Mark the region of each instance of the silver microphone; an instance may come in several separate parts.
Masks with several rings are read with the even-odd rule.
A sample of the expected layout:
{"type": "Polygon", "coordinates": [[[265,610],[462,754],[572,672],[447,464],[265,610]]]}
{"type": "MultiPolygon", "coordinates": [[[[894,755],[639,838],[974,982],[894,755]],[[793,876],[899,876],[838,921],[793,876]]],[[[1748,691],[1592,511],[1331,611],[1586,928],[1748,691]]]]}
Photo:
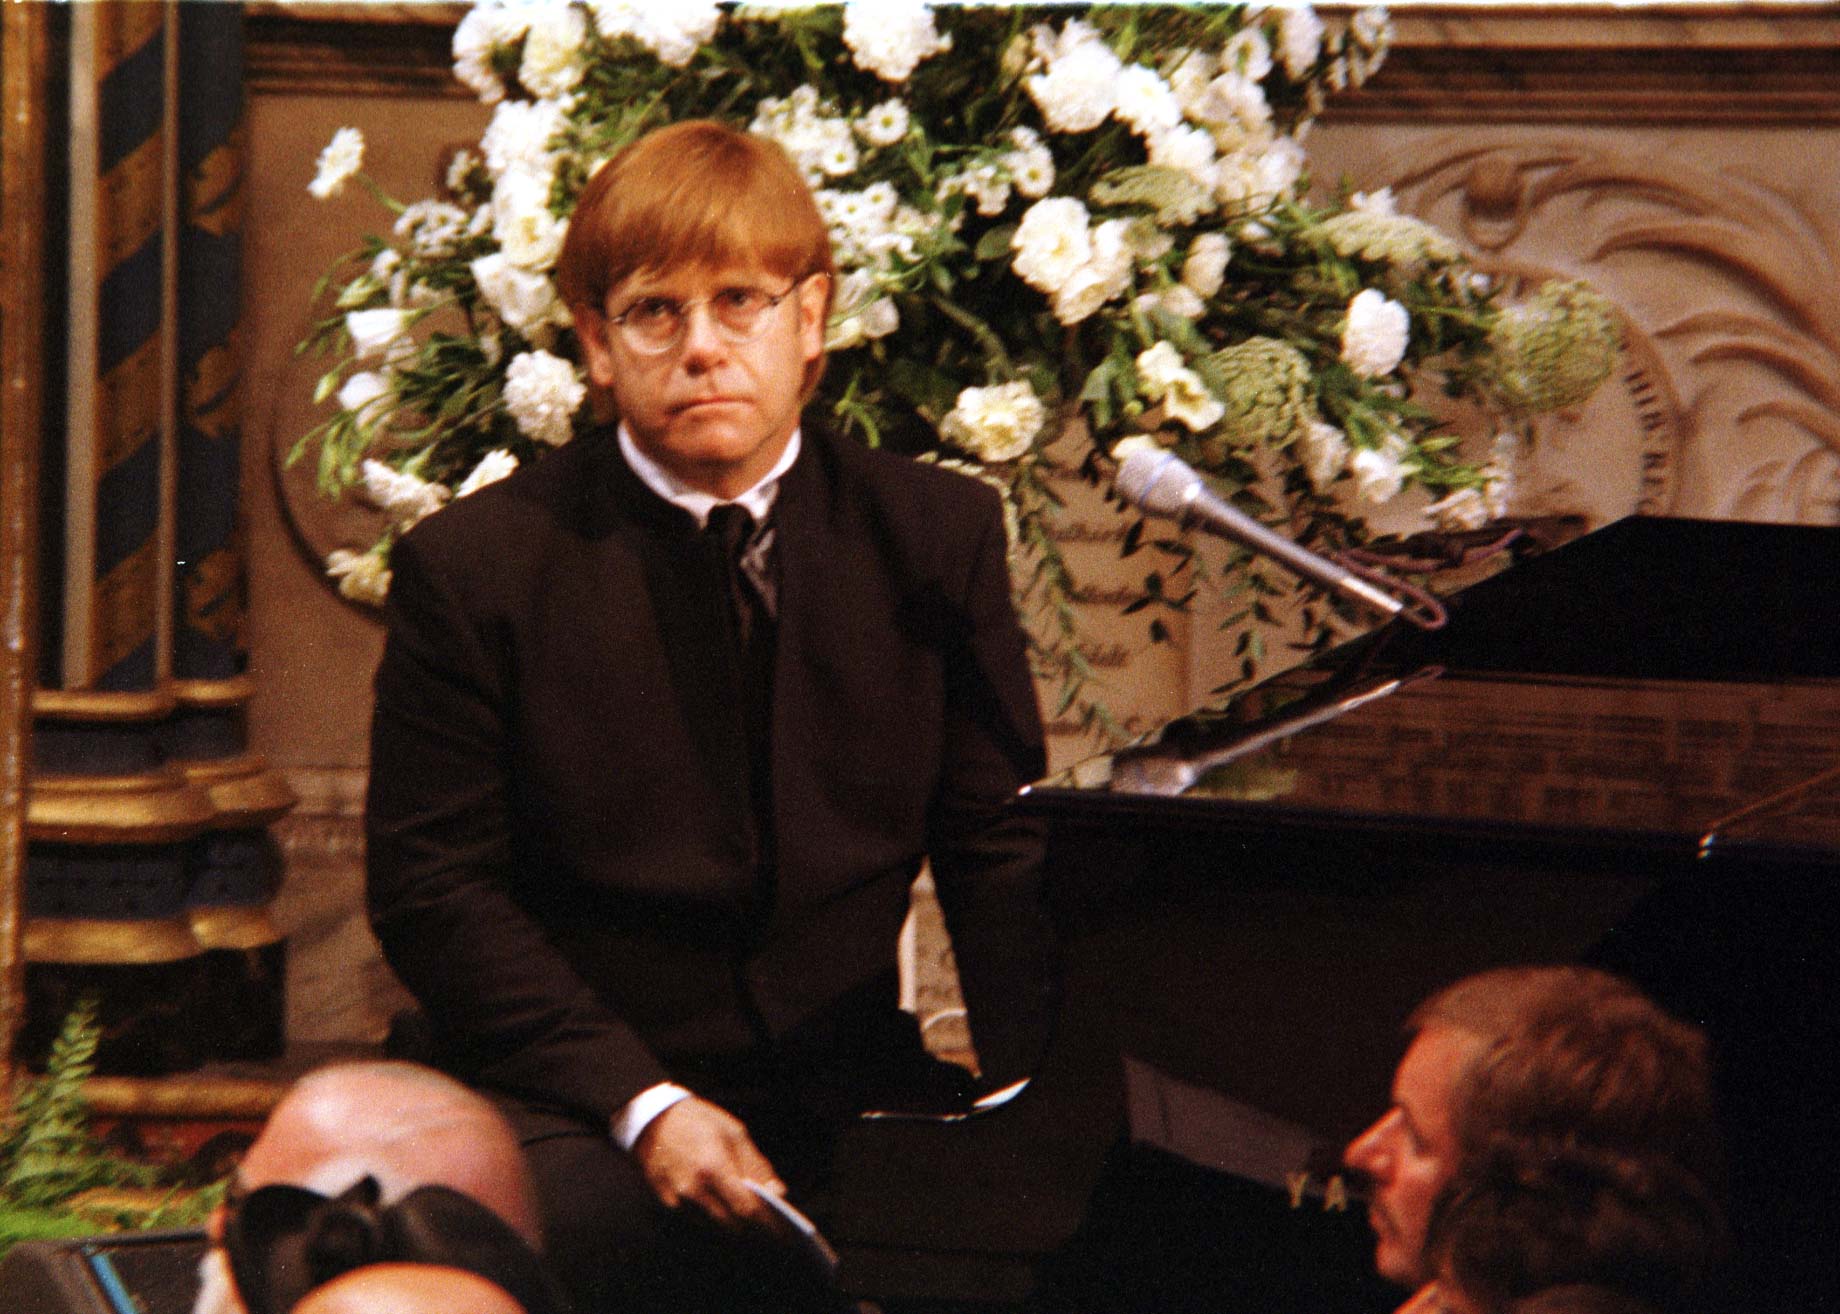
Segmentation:
{"type": "Polygon", "coordinates": [[[1194,526],[1273,558],[1301,578],[1392,618],[1404,610],[1404,604],[1349,570],[1275,532],[1235,508],[1211,491],[1197,471],[1170,452],[1146,449],[1132,450],[1119,465],[1113,486],[1124,499],[1149,515],[1173,519],[1185,527],[1194,526]]]}

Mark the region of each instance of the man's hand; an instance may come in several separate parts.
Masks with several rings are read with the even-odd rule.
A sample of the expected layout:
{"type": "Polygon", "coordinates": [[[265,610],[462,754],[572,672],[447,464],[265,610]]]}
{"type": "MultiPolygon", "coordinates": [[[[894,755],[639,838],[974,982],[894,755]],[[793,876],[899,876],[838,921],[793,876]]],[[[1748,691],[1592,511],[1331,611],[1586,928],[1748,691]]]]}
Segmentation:
{"type": "Polygon", "coordinates": [[[721,1225],[737,1227],[751,1223],[776,1229],[778,1216],[746,1186],[749,1180],[782,1197],[786,1189],[773,1167],[753,1143],[742,1123],[719,1106],[694,1096],[679,1101],[654,1118],[635,1142],[632,1153],[652,1190],[669,1209],[693,1204],[721,1225]]]}

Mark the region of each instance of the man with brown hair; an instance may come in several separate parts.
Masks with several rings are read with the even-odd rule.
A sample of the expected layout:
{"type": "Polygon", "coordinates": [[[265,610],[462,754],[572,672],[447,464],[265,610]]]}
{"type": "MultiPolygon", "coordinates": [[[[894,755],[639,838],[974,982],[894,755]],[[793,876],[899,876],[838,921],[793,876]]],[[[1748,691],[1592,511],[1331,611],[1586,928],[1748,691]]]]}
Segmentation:
{"type": "Polygon", "coordinates": [[[647,1300],[687,1309],[685,1287],[719,1268],[734,1245],[697,1248],[701,1219],[731,1238],[764,1235],[775,1217],[760,1191],[809,1199],[839,1119],[918,1084],[945,1085],[897,1003],[893,951],[914,875],[929,857],[956,953],[984,1078],[1001,1082],[1024,1074],[1042,1050],[1050,1007],[1049,936],[1039,890],[1039,833],[1004,806],[1043,766],[1041,728],[1010,589],[999,499],[978,482],[834,437],[802,410],[818,380],[834,274],[826,229],[810,193],[778,146],[714,123],[692,121],[643,136],[601,167],[580,198],[557,269],[604,424],[531,467],[428,518],[394,548],[387,647],[378,677],[368,827],[372,919],[390,962],[426,1008],[445,1064],[506,1101],[537,1171],[552,1254],[588,1303],[647,1300]],[[619,1284],[660,1270],[659,1253],[699,1255],[653,1292],[619,1284]]]}
{"type": "Polygon", "coordinates": [[[1465,978],[1425,1000],[1408,1019],[1409,1047],[1395,1074],[1392,1106],[1348,1147],[1344,1160],[1373,1183],[1368,1215],[1376,1234],[1375,1265],[1384,1277],[1414,1287],[1437,1277],[1426,1237],[1434,1215],[1458,1174],[1508,1158],[1551,1164],[1559,1154],[1617,1162],[1690,1181],[1710,1200],[1720,1164],[1705,1037],[1695,1028],[1668,1015],[1626,982],[1594,969],[1574,966],[1508,967],[1465,978]]]}

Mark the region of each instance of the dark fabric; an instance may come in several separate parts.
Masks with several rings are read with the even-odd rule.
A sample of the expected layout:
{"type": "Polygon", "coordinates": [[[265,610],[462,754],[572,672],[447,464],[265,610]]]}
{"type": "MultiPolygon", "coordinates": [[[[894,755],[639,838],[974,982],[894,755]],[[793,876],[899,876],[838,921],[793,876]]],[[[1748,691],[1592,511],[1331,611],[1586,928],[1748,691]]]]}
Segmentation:
{"type": "MultiPolygon", "coordinates": [[[[547,1254],[584,1314],[596,1311],[668,1311],[672,1314],[795,1314],[835,1310],[841,1301],[834,1289],[778,1237],[724,1231],[702,1223],[694,1213],[664,1210],[646,1186],[632,1157],[616,1148],[598,1127],[564,1111],[501,1098],[500,1102],[524,1144],[543,1207],[547,1254]]],[[[693,1075],[700,1089],[746,1123],[753,1138],[788,1185],[788,1199],[825,1229],[833,1221],[835,1145],[846,1111],[889,1103],[893,1094],[942,1107],[962,1106],[970,1085],[963,1070],[927,1056],[912,1017],[861,993],[773,1052],[707,1066],[693,1075]],[[787,1068],[799,1074],[797,1082],[783,1079],[787,1068]]]]}
{"type": "Polygon", "coordinates": [[[420,1263],[465,1269],[499,1285],[529,1314],[565,1314],[569,1307],[542,1261],[517,1234],[496,1215],[466,1195],[437,1185],[417,1188],[392,1206],[382,1206],[376,1180],[366,1176],[335,1198],[286,1184],[259,1188],[236,1202],[225,1222],[224,1242],[237,1290],[251,1314],[287,1314],[308,1292],[354,1269],[382,1263],[420,1263]]]}
{"type": "Polygon", "coordinates": [[[801,455],[782,481],[772,525],[778,602],[770,711],[770,825],[754,815],[747,719],[733,670],[725,592],[691,517],[655,497],[624,464],[611,430],[592,434],[427,519],[395,546],[385,654],[377,677],[367,829],[371,918],[390,962],[427,1011],[444,1065],[480,1084],[605,1125],[635,1093],[673,1076],[694,1087],[712,1063],[774,1048],[840,999],[889,972],[913,874],[930,854],[987,1076],[998,1081],[1028,1071],[1044,1046],[1051,997],[1050,938],[1039,887],[1040,832],[1004,804],[1043,769],[1041,730],[1020,631],[1010,605],[1004,528],[995,494],[972,479],[829,438],[808,423],[801,455]],[[763,901],[763,861],[777,877],[763,901]]]}

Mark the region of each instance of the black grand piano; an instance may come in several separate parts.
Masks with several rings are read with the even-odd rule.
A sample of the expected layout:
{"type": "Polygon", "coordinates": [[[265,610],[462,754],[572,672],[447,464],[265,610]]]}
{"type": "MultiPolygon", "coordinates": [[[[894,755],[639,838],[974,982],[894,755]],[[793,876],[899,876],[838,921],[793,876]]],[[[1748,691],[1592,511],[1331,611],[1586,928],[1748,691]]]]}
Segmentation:
{"type": "Polygon", "coordinates": [[[1634,517],[1515,565],[1449,599],[1450,625],[1433,633],[1392,625],[1030,789],[1019,804],[1049,823],[1051,895],[1066,944],[1063,1020],[1035,1082],[1008,1106],[957,1123],[877,1122],[857,1127],[844,1150],[839,1215],[846,1284],[870,1293],[1069,1311],[1390,1310],[1401,1296],[1367,1275],[1368,1238],[1360,1204],[1334,1174],[1338,1147],[1383,1108],[1406,1013],[1437,985],[1501,962],[1582,960],[1623,973],[1713,1037],[1744,1309],[1798,1313],[1840,1309],[1840,1081],[1840,721],[1840,530],[1634,517]]]}

